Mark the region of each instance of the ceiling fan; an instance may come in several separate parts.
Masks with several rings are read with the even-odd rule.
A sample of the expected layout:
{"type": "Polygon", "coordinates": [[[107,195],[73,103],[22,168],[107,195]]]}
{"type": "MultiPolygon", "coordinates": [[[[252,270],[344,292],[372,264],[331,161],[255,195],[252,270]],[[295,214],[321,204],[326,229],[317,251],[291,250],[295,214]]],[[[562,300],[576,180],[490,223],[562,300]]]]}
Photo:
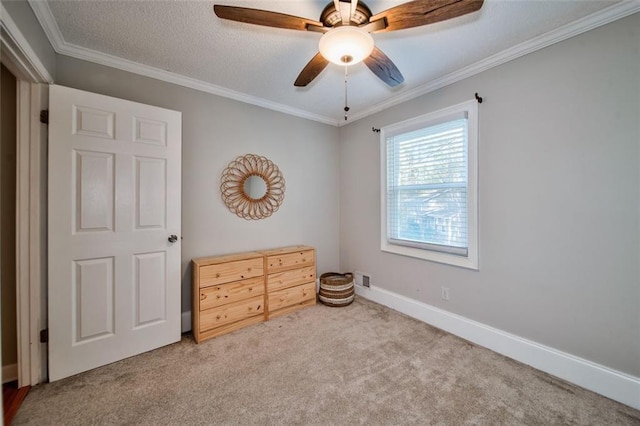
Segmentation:
{"type": "Polygon", "coordinates": [[[374,15],[364,2],[356,0],[334,0],[323,9],[318,21],[271,11],[233,6],[214,5],[214,13],[220,18],[244,23],[288,29],[323,33],[319,43],[319,52],[306,64],[293,85],[300,87],[306,86],[318,76],[330,62],[345,66],[364,61],[365,65],[379,78],[388,85],[392,87],[404,82],[404,78],[396,66],[387,55],[375,46],[371,33],[386,32],[426,25],[450,19],[477,11],[481,8],[484,0],[414,0],[396,6],[374,15]]]}

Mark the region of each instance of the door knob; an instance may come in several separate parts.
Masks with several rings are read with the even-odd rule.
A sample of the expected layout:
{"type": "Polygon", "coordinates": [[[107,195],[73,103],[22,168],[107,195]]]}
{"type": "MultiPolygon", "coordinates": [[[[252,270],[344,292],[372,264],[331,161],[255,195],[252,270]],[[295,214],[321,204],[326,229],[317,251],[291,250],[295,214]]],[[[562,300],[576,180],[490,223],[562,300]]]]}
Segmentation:
{"type": "Polygon", "coordinates": [[[168,237],[168,241],[171,243],[175,243],[178,239],[179,238],[175,235],[171,235],[168,237]]]}

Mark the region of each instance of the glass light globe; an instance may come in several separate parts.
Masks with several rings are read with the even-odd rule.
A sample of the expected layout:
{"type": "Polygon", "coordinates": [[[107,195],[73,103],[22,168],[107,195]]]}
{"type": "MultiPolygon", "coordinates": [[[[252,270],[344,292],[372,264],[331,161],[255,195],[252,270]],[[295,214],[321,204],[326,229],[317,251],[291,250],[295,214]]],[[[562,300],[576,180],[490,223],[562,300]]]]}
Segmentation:
{"type": "Polygon", "coordinates": [[[352,65],[360,62],[369,56],[373,50],[374,46],[374,42],[372,36],[366,31],[360,28],[353,26],[340,26],[330,30],[323,35],[319,42],[319,50],[324,58],[333,63],[340,65],[352,65]]]}

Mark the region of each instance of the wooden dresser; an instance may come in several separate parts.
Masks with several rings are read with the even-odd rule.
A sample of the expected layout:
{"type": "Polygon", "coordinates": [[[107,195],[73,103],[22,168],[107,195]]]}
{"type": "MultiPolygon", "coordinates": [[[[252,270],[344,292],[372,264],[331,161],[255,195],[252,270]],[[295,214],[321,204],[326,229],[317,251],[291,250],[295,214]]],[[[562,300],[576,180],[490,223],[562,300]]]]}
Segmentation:
{"type": "Polygon", "coordinates": [[[294,246],[277,249],[194,259],[192,261],[192,290],[193,294],[192,317],[192,332],[197,343],[216,336],[315,304],[316,300],[316,279],[315,249],[307,246],[294,246]]]}

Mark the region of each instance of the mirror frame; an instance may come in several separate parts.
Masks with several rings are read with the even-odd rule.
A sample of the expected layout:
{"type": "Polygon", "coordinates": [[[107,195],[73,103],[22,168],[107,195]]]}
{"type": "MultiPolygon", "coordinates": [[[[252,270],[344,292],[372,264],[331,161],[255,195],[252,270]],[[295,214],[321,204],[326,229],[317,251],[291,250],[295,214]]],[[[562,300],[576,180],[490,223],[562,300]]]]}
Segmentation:
{"type": "Polygon", "coordinates": [[[285,180],[278,167],[271,161],[265,157],[253,154],[247,154],[238,157],[227,165],[222,174],[220,189],[223,202],[236,215],[247,220],[257,220],[267,218],[277,211],[283,202],[285,189],[285,180]],[[266,192],[260,199],[251,198],[244,190],[245,181],[252,176],[258,176],[266,182],[266,192]]]}

